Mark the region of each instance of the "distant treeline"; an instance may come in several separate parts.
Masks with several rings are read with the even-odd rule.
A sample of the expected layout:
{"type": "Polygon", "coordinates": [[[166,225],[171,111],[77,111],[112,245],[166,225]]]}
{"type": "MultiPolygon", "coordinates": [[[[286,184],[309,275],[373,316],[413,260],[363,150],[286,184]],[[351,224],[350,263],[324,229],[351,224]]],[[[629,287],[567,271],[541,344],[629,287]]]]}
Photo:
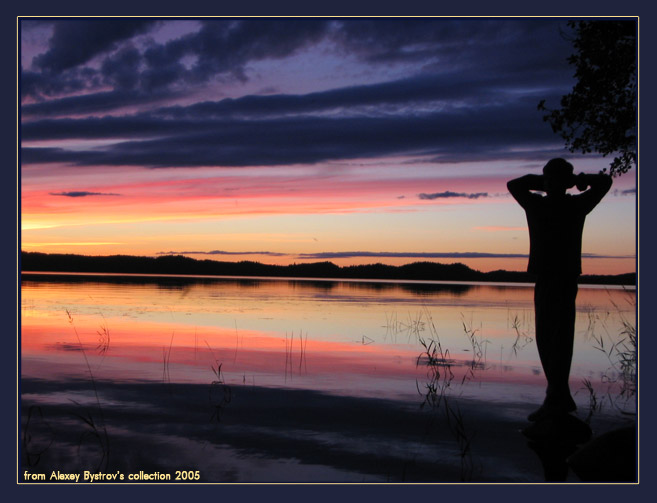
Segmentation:
{"type": "MultiPolygon", "coordinates": [[[[534,282],[534,277],[525,272],[520,272],[500,270],[488,272],[474,270],[461,263],[445,264],[430,262],[417,262],[400,266],[395,266],[380,264],[339,266],[331,262],[321,262],[285,265],[269,265],[251,261],[231,262],[208,260],[198,260],[178,255],[168,255],[155,258],[151,257],[119,255],[107,256],[89,256],[69,254],[47,254],[35,252],[21,252],[21,271],[94,273],[156,274],[189,275],[289,277],[355,279],[401,280],[452,281],[519,282],[534,282]]],[[[580,277],[580,284],[636,285],[636,273],[628,273],[619,275],[584,275],[580,277]]]]}

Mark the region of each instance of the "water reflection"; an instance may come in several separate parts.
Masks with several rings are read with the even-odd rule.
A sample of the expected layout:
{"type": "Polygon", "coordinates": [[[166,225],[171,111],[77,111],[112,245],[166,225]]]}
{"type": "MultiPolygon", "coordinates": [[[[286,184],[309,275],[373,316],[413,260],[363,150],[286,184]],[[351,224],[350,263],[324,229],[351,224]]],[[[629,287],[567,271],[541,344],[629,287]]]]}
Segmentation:
{"type": "MultiPolygon", "coordinates": [[[[407,292],[418,296],[445,293],[456,295],[463,295],[476,286],[472,284],[460,284],[414,281],[402,282],[370,280],[318,279],[309,278],[300,280],[294,279],[242,277],[238,278],[190,276],[172,276],[105,274],[29,273],[24,273],[22,279],[22,285],[36,284],[45,281],[50,283],[71,284],[93,283],[99,284],[136,285],[150,285],[164,289],[180,290],[195,286],[248,287],[257,288],[270,283],[282,283],[293,289],[315,290],[329,292],[339,288],[344,288],[359,291],[393,292],[398,291],[407,292]]],[[[491,285],[490,288],[504,290],[505,287],[491,285]]]]}
{"type": "MultiPolygon", "coordinates": [[[[532,289],[520,285],[433,285],[254,279],[163,278],[24,275],[22,284],[21,365],[23,464],[33,470],[96,467],[99,460],[116,470],[169,469],[182,460],[203,470],[204,481],[458,481],[463,480],[530,481],[543,478],[542,466],[520,433],[528,410],[542,395],[544,382],[533,343],[532,289]],[[198,460],[199,447],[208,455],[198,460]]],[[[609,356],[596,349],[602,337],[619,336],[634,320],[634,292],[583,288],[578,299],[578,327],[572,378],[582,416],[600,432],[618,425],[617,403],[603,402],[613,384],[617,395],[625,370],[611,368],[609,356]]],[[[632,389],[623,412],[634,413],[632,389]]]]}

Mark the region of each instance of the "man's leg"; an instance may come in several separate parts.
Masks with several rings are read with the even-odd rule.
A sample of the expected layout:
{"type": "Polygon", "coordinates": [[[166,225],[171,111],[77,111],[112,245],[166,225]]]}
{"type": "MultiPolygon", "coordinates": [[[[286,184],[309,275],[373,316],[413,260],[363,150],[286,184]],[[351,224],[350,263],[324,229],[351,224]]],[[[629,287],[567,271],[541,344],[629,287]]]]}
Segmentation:
{"type": "Polygon", "coordinates": [[[564,409],[568,411],[575,410],[576,406],[570,392],[569,379],[573,353],[576,313],[577,277],[565,277],[563,278],[555,278],[553,282],[554,287],[552,301],[554,308],[552,313],[554,317],[552,337],[549,343],[549,370],[547,398],[554,403],[555,407],[564,409]]]}
{"type": "Polygon", "coordinates": [[[532,421],[540,419],[554,413],[570,412],[577,408],[571,396],[568,383],[572,358],[574,338],[574,329],[576,309],[577,277],[564,277],[544,276],[538,278],[536,282],[534,299],[535,307],[535,321],[536,341],[540,359],[547,381],[546,397],[542,406],[527,418],[532,421]]]}
{"type": "Polygon", "coordinates": [[[551,324],[553,317],[551,312],[550,291],[549,279],[544,277],[539,276],[536,281],[534,292],[535,324],[535,330],[536,342],[540,360],[545,374],[549,382],[548,376],[550,367],[549,363],[551,351],[550,344],[550,335],[553,331],[551,324]]]}

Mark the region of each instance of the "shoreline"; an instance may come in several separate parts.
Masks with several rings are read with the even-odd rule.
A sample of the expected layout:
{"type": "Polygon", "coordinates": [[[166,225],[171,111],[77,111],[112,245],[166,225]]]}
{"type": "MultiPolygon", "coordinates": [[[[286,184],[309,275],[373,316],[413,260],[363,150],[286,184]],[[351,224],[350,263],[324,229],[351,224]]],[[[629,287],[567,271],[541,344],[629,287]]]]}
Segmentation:
{"type": "MultiPolygon", "coordinates": [[[[179,255],[175,256],[148,257],[119,255],[109,256],[93,256],[62,254],[47,254],[36,252],[21,252],[19,267],[21,273],[64,274],[74,275],[91,274],[155,277],[205,278],[302,280],[307,281],[347,281],[377,283],[390,282],[416,284],[459,284],[466,285],[482,283],[491,284],[534,284],[534,276],[526,272],[501,270],[485,272],[472,269],[461,263],[415,262],[399,266],[376,264],[352,266],[338,266],[331,262],[302,263],[284,266],[263,264],[256,262],[223,262],[211,260],[198,260],[179,255]]],[[[579,275],[579,284],[630,287],[637,287],[637,274],[633,272],[617,275],[579,275]]]]}
{"type": "MultiPolygon", "coordinates": [[[[461,281],[396,279],[320,277],[264,276],[206,275],[174,274],[140,273],[96,272],[43,271],[21,271],[21,276],[70,277],[142,278],[153,279],[159,278],[191,280],[197,279],[202,280],[270,281],[305,282],[393,284],[426,285],[446,286],[450,285],[469,286],[525,287],[534,288],[534,283],[530,282],[474,281],[461,281]]],[[[615,289],[635,291],[637,285],[583,283],[579,283],[579,288],[604,289],[615,289]]]]}

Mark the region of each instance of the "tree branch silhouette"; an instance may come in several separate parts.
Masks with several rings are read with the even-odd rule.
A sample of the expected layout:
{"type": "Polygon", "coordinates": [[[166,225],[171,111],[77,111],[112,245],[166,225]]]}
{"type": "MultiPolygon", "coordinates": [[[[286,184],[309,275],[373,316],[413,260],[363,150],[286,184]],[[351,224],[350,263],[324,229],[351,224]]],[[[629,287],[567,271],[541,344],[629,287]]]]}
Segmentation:
{"type": "MultiPolygon", "coordinates": [[[[549,122],[554,132],[560,134],[565,141],[566,147],[572,152],[590,153],[594,151],[606,156],[615,154],[608,171],[613,176],[620,176],[637,164],[637,96],[638,84],[637,61],[637,25],[635,21],[623,20],[596,20],[592,21],[571,21],[567,24],[575,33],[573,44],[575,51],[567,61],[576,68],[575,76],[577,82],[569,94],[562,96],[559,109],[548,109],[543,99],[538,105],[538,110],[547,112],[543,117],[544,121],[549,122]]],[[[608,172],[606,167],[602,172],[608,172]]]]}

